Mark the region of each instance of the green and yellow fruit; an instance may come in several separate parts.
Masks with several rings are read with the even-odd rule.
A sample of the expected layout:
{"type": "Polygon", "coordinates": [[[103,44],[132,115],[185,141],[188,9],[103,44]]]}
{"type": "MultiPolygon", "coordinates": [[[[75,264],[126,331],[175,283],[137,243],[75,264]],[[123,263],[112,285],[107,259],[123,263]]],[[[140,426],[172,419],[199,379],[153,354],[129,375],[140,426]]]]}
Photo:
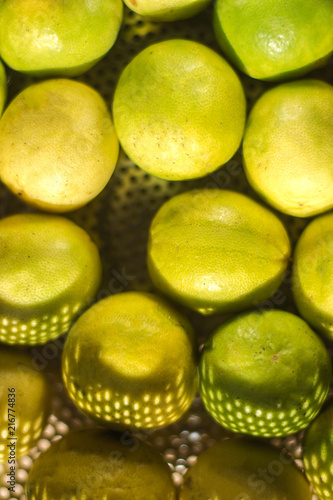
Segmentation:
{"type": "Polygon", "coordinates": [[[148,247],[148,268],[153,282],[161,291],[177,301],[203,314],[211,314],[221,312],[227,313],[247,308],[269,297],[280,285],[290,257],[290,243],[286,230],[280,221],[271,211],[244,195],[232,191],[212,189],[201,189],[180,194],[167,201],[159,210],[151,223],[148,247]]]}
{"type": "Polygon", "coordinates": [[[172,21],[189,18],[204,10],[211,1],[212,0],[124,0],[125,4],[133,11],[144,17],[154,21],[172,21]]]}
{"type": "Polygon", "coordinates": [[[121,25],[123,14],[123,5],[121,0],[81,0],[69,0],[65,1],[55,0],[17,0],[13,1],[0,2],[0,54],[4,61],[14,70],[36,76],[75,76],[83,73],[92,67],[107,53],[114,43],[121,25]]]}
{"type": "Polygon", "coordinates": [[[29,355],[24,352],[5,346],[0,346],[0,464],[8,464],[9,473],[15,469],[19,457],[26,455],[29,450],[35,446],[46,424],[51,408],[51,396],[50,387],[45,374],[36,370],[29,355]]]}
{"type": "Polygon", "coordinates": [[[333,269],[333,213],[329,213],[316,218],[308,225],[301,235],[296,245],[293,260],[292,289],[295,302],[300,313],[308,323],[312,325],[316,330],[329,339],[333,339],[333,285],[332,281],[333,269]]]}
{"type": "Polygon", "coordinates": [[[60,216],[41,214],[18,214],[1,219],[0,225],[0,342],[11,344],[41,344],[57,337],[66,332],[82,310],[87,307],[94,298],[101,280],[101,263],[98,250],[86,232],[74,223],[60,216]]]}
{"type": "Polygon", "coordinates": [[[195,342],[193,331],[187,319],[171,307],[167,302],[155,295],[138,292],[127,292],[109,297],[97,303],[81,316],[69,332],[64,348],[62,368],[64,381],[70,396],[78,407],[98,423],[115,429],[163,427],[179,419],[189,407],[197,390],[195,342]]]}
{"type": "Polygon", "coordinates": [[[196,42],[180,39],[173,39],[151,45],[138,54],[123,71],[117,84],[113,102],[113,116],[118,137],[123,148],[134,163],[149,173],[161,178],[171,180],[179,180],[197,178],[207,175],[225,163],[233,156],[240,144],[244,132],[246,104],[244,92],[239,78],[229,64],[219,55],[209,48],[196,42]]]}
{"type": "Polygon", "coordinates": [[[233,318],[216,329],[206,343],[200,360],[199,373],[200,391],[206,409],[219,424],[235,432],[263,437],[277,437],[294,433],[306,427],[319,411],[328,393],[331,375],[331,362],[328,352],[320,339],[302,319],[288,312],[276,310],[262,312],[258,310],[244,313],[233,318]]]}
{"type": "Polygon", "coordinates": [[[101,96],[95,90],[84,84],[68,79],[54,79],[35,84],[25,89],[10,103],[0,121],[0,176],[2,181],[18,196],[26,202],[43,210],[58,212],[70,211],[85,205],[100,193],[107,183],[115,167],[118,157],[119,145],[107,106],[101,96]]]}
{"type": "Polygon", "coordinates": [[[7,94],[7,79],[5,70],[3,65],[0,60],[0,118],[1,116],[6,102],[7,94]]]}
{"type": "Polygon", "coordinates": [[[190,468],[185,477],[183,486],[181,490],[179,500],[201,500],[205,499],[224,500],[312,500],[312,494],[309,486],[304,476],[296,466],[293,460],[285,450],[280,450],[264,442],[246,439],[233,438],[219,442],[200,454],[194,466],[190,468]]]}
{"type": "Polygon", "coordinates": [[[172,480],[170,468],[159,453],[152,447],[129,434],[118,435],[102,429],[87,429],[71,432],[56,442],[36,460],[30,472],[26,487],[27,500],[61,500],[66,499],[115,500],[155,500],[159,499],[170,500],[176,500],[175,487],[172,480]]]}

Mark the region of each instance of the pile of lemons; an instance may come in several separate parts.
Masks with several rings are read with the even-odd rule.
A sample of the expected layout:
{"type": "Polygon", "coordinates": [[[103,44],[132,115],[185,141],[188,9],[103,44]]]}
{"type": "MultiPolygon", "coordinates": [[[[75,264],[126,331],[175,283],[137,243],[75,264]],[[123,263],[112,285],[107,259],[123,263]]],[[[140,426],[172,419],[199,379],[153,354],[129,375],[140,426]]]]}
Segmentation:
{"type": "Polygon", "coordinates": [[[97,426],[70,433],[56,442],[34,462],[26,484],[26,499],[180,500],[310,500],[314,491],[320,500],[333,498],[333,407],[329,394],[332,372],[329,350],[333,340],[333,137],[333,88],[329,82],[311,76],[311,70],[333,63],[333,4],[331,0],[215,0],[134,0],[84,0],[0,2],[0,181],[23,202],[24,211],[1,217],[0,224],[0,463],[9,466],[9,492],[15,486],[15,462],[37,444],[52,409],[49,380],[33,363],[29,348],[67,335],[61,358],[63,382],[71,399],[97,426]],[[155,213],[146,236],[147,269],[151,280],[150,292],[132,289],[100,299],[103,270],[99,241],[65,215],[93,201],[112,181],[120,151],[148,175],[172,182],[200,179],[216,171],[241,151],[249,192],[201,186],[169,198],[155,213]],[[209,13],[210,23],[205,27],[215,32],[215,50],[198,41],[174,37],[149,44],[126,64],[115,86],[111,104],[91,86],[75,77],[85,74],[119,42],[124,15],[130,9],[149,22],[192,22],[193,17],[209,13]],[[233,437],[220,441],[200,455],[178,491],[163,457],[134,433],[165,427],[184,418],[198,392],[209,415],[233,437]],[[301,471],[287,451],[272,445],[271,440],[304,431],[301,471]],[[203,346],[199,346],[195,317],[224,315],[203,346]],[[243,84],[244,76],[270,83],[249,111],[243,84]],[[266,310],[261,305],[285,286],[289,270],[288,289],[293,298],[290,308],[266,310]],[[7,74],[36,78],[8,102],[7,74]],[[293,249],[285,217],[306,219],[307,224],[293,249]]]}

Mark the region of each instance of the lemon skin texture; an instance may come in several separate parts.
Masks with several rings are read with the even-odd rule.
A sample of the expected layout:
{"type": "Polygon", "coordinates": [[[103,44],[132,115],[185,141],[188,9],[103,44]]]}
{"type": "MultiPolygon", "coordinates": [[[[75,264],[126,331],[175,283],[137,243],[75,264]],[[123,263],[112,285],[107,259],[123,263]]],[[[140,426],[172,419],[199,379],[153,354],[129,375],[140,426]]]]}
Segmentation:
{"type": "Polygon", "coordinates": [[[177,312],[162,299],[155,295],[138,292],[127,292],[109,297],[97,303],[81,316],[69,332],[64,348],[62,364],[63,378],[70,396],[78,407],[98,423],[115,429],[140,428],[146,429],[166,426],[179,419],[189,407],[194,397],[197,387],[195,343],[191,326],[185,317],[177,312]]]}
{"type": "Polygon", "coordinates": [[[26,486],[27,500],[52,500],[81,499],[85,498],[91,500],[127,500],[131,498],[135,500],[176,500],[176,495],[171,476],[171,471],[161,455],[152,447],[129,434],[118,435],[104,429],[93,428],[76,431],[72,431],[64,437],[51,445],[49,449],[40,455],[34,463],[30,472],[26,486]]]}
{"type": "Polygon", "coordinates": [[[316,494],[320,500],[331,498],[333,494],[333,474],[332,470],[333,452],[333,410],[332,399],[329,404],[317,417],[310,425],[307,429],[304,436],[302,445],[303,451],[303,460],[305,473],[316,494]]]}
{"type": "Polygon", "coordinates": [[[1,116],[6,102],[7,96],[7,79],[5,70],[3,65],[0,61],[0,118],[1,116]]]}
{"type": "Polygon", "coordinates": [[[25,89],[10,103],[0,121],[0,177],[7,187],[27,203],[40,209],[55,212],[71,211],[85,205],[100,193],[109,180],[118,159],[119,145],[107,106],[102,98],[95,90],[84,84],[67,79],[51,79],[33,85],[25,89]]]}
{"type": "Polygon", "coordinates": [[[73,77],[84,73],[98,62],[109,50],[113,46],[120,28],[123,16],[123,5],[121,0],[82,0],[71,0],[64,2],[60,0],[16,0],[12,1],[1,2],[0,9],[0,51],[2,59],[14,70],[40,77],[59,76],[73,77]]]}
{"type": "Polygon", "coordinates": [[[180,39],[173,39],[151,45],[138,54],[123,71],[117,84],[113,101],[113,117],[118,137],[124,150],[134,163],[149,173],[161,178],[171,180],[180,180],[196,178],[207,175],[229,160],[236,152],[240,144],[244,130],[246,105],[244,93],[240,80],[229,64],[219,55],[207,47],[196,42],[180,39]]]}
{"type": "Polygon", "coordinates": [[[35,446],[46,424],[51,408],[51,390],[45,374],[34,369],[31,357],[26,353],[1,344],[0,349],[0,464],[7,464],[12,459],[15,452],[15,460],[24,455],[35,446]],[[8,447],[12,440],[15,441],[15,449],[8,447]]]}
{"type": "Polygon", "coordinates": [[[244,166],[246,175],[250,184],[265,201],[281,212],[297,217],[310,217],[331,209],[333,205],[333,87],[325,82],[314,80],[305,80],[281,84],[268,91],[259,98],[251,112],[246,127],[243,144],[244,166]]]}
{"type": "Polygon", "coordinates": [[[213,20],[214,31],[218,42],[230,61],[239,69],[254,78],[264,80],[278,80],[294,78],[305,74],[316,67],[324,65],[333,51],[333,37],[332,33],[333,17],[333,5],[331,0],[295,0],[291,1],[277,0],[254,0],[250,2],[242,0],[217,0],[214,11],[213,20]]]}
{"type": "Polygon", "coordinates": [[[257,310],[243,313],[223,324],[215,330],[205,345],[199,367],[200,392],[206,409],[218,423],[232,431],[262,437],[278,437],[294,433],[306,427],[319,411],[328,393],[331,374],[331,361],[325,346],[315,332],[301,318],[285,311],[275,310],[262,312],[257,310]]]}
{"type": "Polygon", "coordinates": [[[175,196],[164,204],[156,214],[150,226],[147,257],[148,269],[153,282],[158,289],[175,300],[188,307],[203,314],[227,313],[247,308],[269,297],[280,285],[290,257],[290,241],[284,226],[272,212],[246,196],[232,191],[212,189],[200,189],[175,196]]]}
{"type": "Polygon", "coordinates": [[[148,19],[155,21],[173,21],[190,18],[205,9],[212,0],[124,0],[124,2],[131,10],[148,19]]]}
{"type": "Polygon", "coordinates": [[[100,284],[102,271],[98,249],[85,231],[72,222],[60,216],[44,214],[19,214],[3,218],[0,223],[0,342],[11,344],[43,344],[68,331],[72,323],[94,298],[100,284]]]}
{"type": "Polygon", "coordinates": [[[284,450],[280,450],[266,443],[260,441],[241,438],[232,438],[217,443],[199,455],[196,464],[186,473],[180,495],[179,500],[202,500],[206,499],[227,500],[312,500],[312,494],[306,479],[296,466],[293,460],[284,450]]]}
{"type": "Polygon", "coordinates": [[[333,212],[315,218],[306,228],[301,235],[296,245],[293,260],[292,287],[293,295],[297,308],[304,319],[317,331],[329,339],[333,340],[333,285],[332,281],[333,265],[333,212]]]}

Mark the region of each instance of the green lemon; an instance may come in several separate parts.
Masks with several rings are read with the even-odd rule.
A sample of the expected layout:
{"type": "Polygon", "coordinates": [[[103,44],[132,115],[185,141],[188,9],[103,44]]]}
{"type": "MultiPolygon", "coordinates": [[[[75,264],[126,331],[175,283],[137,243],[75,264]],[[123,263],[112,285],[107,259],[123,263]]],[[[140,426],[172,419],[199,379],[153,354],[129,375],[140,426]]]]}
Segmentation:
{"type": "Polygon", "coordinates": [[[5,70],[3,65],[0,60],[0,115],[1,117],[4,108],[7,96],[7,79],[5,70]]]}
{"type": "Polygon", "coordinates": [[[285,450],[280,450],[264,442],[240,438],[233,438],[219,442],[200,454],[194,466],[187,472],[180,495],[179,500],[300,500],[312,500],[312,494],[309,486],[304,476],[296,466],[293,460],[285,450]]]}
{"type": "Polygon", "coordinates": [[[332,27],[333,23],[333,4],[331,0],[294,0],[290,3],[283,0],[253,0],[249,2],[242,0],[217,0],[214,11],[214,30],[218,41],[222,49],[235,66],[254,78],[265,80],[273,80],[284,79],[299,76],[326,62],[333,51],[332,27]]]}
{"type": "Polygon", "coordinates": [[[266,202],[282,212],[299,217],[309,217],[331,209],[333,205],[333,87],[325,82],[314,80],[302,80],[279,85],[268,91],[258,99],[251,112],[245,130],[243,149],[246,176],[250,184],[266,202]]]}
{"type": "Polygon", "coordinates": [[[142,16],[154,21],[173,21],[181,19],[185,19],[193,16],[204,10],[211,1],[212,0],[124,0],[125,4],[132,10],[142,16]]]}
{"type": "Polygon", "coordinates": [[[329,213],[316,218],[308,225],[301,235],[296,246],[293,259],[292,289],[295,302],[300,313],[308,323],[312,325],[316,330],[328,338],[333,340],[333,285],[332,281],[333,267],[333,213],[329,213]]]}
{"type": "Polygon", "coordinates": [[[41,344],[57,337],[66,332],[78,315],[94,298],[101,280],[101,264],[98,249],[85,231],[72,222],[61,216],[41,214],[19,214],[3,218],[0,223],[0,342],[11,344],[41,344]]]}
{"type": "Polygon", "coordinates": [[[233,156],[240,144],[244,130],[246,101],[240,80],[229,64],[219,55],[208,47],[196,42],[180,39],[173,39],[154,44],[146,48],[130,62],[121,75],[116,88],[113,103],[113,117],[118,137],[123,148],[132,161],[146,171],[158,177],[171,180],[191,179],[205,176],[225,163],[233,156]]]}
{"type": "Polygon", "coordinates": [[[273,213],[245,195],[226,190],[208,189],[201,189],[180,194],[167,201],[159,210],[151,223],[148,246],[148,268],[153,282],[161,291],[183,304],[203,314],[241,310],[268,298],[280,285],[290,257],[290,242],[284,226],[273,213]]]}
{"type": "Polygon", "coordinates": [[[162,299],[155,295],[139,292],[127,292],[109,297],[97,303],[81,316],[69,332],[64,348],[62,365],[64,381],[70,396],[79,408],[100,424],[116,428],[153,428],[165,426],[179,419],[189,407],[195,394],[197,386],[195,354],[195,342],[192,328],[186,318],[177,312],[162,299]]]}
{"type": "Polygon", "coordinates": [[[331,399],[329,406],[325,408],[306,430],[303,441],[303,458],[305,473],[309,481],[313,487],[316,494],[320,500],[332,499],[333,493],[333,407],[331,399]]]}
{"type": "Polygon", "coordinates": [[[63,500],[67,499],[108,500],[176,500],[176,495],[170,469],[160,454],[152,447],[137,438],[127,434],[118,435],[106,430],[96,428],[72,431],[64,437],[51,445],[49,449],[40,455],[33,465],[26,486],[26,492],[27,500],[63,500]]]}
{"type": "Polygon", "coordinates": [[[27,203],[44,210],[59,212],[69,211],[83,206],[99,194],[108,182],[117,162],[119,145],[107,106],[101,96],[95,90],[84,84],[67,79],[56,79],[41,82],[26,88],[10,103],[0,121],[0,176],[2,181],[17,195],[27,203]]]}
{"type": "Polygon", "coordinates": [[[45,374],[34,369],[32,360],[27,353],[5,346],[0,346],[0,464],[8,464],[9,472],[11,466],[15,468],[15,462],[17,458],[26,454],[37,442],[46,424],[51,408],[51,396],[50,387],[45,374]]]}
{"type": "Polygon", "coordinates": [[[331,374],[331,363],[327,350],[320,339],[302,319],[288,312],[276,310],[262,312],[258,310],[243,313],[223,324],[215,330],[205,345],[200,362],[199,371],[200,391],[206,409],[219,424],[235,432],[265,437],[277,437],[294,433],[306,427],[319,411],[328,393],[331,374]]]}
{"type": "Polygon", "coordinates": [[[37,76],[74,76],[84,73],[100,60],[114,44],[121,24],[123,13],[123,5],[121,0],[65,0],[17,0],[13,1],[0,2],[0,53],[6,64],[15,70],[37,76]]]}

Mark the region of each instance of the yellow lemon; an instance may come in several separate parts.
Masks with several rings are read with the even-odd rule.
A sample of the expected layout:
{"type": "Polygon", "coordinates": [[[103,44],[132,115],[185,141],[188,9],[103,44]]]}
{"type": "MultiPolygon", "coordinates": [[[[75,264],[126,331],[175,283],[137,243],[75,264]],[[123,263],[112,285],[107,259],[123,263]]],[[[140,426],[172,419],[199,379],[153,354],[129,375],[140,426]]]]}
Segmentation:
{"type": "Polygon", "coordinates": [[[234,432],[264,437],[275,437],[288,435],[305,428],[318,413],[328,393],[332,369],[329,355],[322,341],[301,318],[290,313],[278,310],[264,311],[257,310],[243,313],[224,323],[214,331],[206,343],[201,357],[199,369],[200,392],[206,408],[217,422],[234,432]]]}
{"type": "Polygon", "coordinates": [[[81,207],[97,196],[107,183],[116,165],[119,147],[118,142],[108,109],[103,99],[95,90],[84,84],[67,79],[54,79],[35,84],[25,89],[10,103],[0,121],[0,176],[2,181],[17,195],[29,204],[45,210],[59,212],[69,211],[81,207]]]}
{"type": "Polygon", "coordinates": [[[127,500],[131,498],[135,500],[176,500],[175,486],[172,481],[170,468],[159,453],[152,447],[137,438],[127,434],[118,435],[106,430],[96,428],[77,431],[72,431],[63,438],[52,444],[50,448],[39,456],[31,469],[26,486],[26,492],[27,500],[57,500],[72,499],[107,500],[127,500]]]}
{"type": "Polygon", "coordinates": [[[157,177],[172,180],[190,179],[204,176],[215,170],[230,159],[239,147],[244,130],[246,105],[244,93],[240,80],[229,64],[219,55],[209,48],[196,42],[180,39],[173,39],[151,45],[138,54],[123,71],[117,84],[113,102],[113,114],[116,130],[122,147],[135,164],[157,177]]]}
{"type": "Polygon", "coordinates": [[[333,207],[333,87],[325,82],[314,80],[301,80],[276,86],[261,96],[252,109],[245,130],[243,149],[246,176],[250,184],[266,202],[282,212],[299,217],[309,217],[328,210],[333,207]]]}
{"type": "Polygon", "coordinates": [[[192,329],[186,318],[157,296],[140,292],[127,292],[109,297],[97,303],[81,316],[69,332],[64,348],[62,364],[64,382],[71,397],[77,406],[100,424],[116,428],[154,428],[166,426],[179,419],[189,407],[194,397],[197,387],[195,353],[195,342],[192,329]]]}
{"type": "Polygon", "coordinates": [[[74,76],[84,73],[100,60],[113,45],[120,29],[123,13],[123,5],[121,0],[81,0],[17,0],[13,2],[0,2],[0,53],[6,64],[15,70],[37,76],[74,76]]]}
{"type": "Polygon", "coordinates": [[[7,96],[7,79],[5,70],[3,65],[0,61],[0,115],[1,117],[4,108],[7,96]]]}
{"type": "Polygon", "coordinates": [[[188,18],[193,16],[204,10],[211,1],[212,0],[124,0],[125,4],[133,11],[151,20],[158,21],[173,21],[188,18]]]}
{"type": "Polygon", "coordinates": [[[173,197],[160,208],[150,226],[148,249],[148,268],[154,284],[164,293],[183,304],[203,314],[222,312],[226,313],[247,308],[269,297],[279,286],[282,281],[290,255],[290,242],[284,226],[272,212],[243,194],[227,190],[209,189],[202,189],[184,193],[173,197]]]}
{"type": "Polygon", "coordinates": [[[101,263],[97,247],[86,232],[74,223],[60,216],[41,214],[19,214],[3,218],[0,223],[0,342],[11,344],[41,344],[57,337],[66,332],[78,315],[94,298],[101,280],[101,263]]]}
{"type": "Polygon", "coordinates": [[[214,28],[217,39],[222,49],[235,66],[254,78],[265,80],[274,80],[295,77],[306,73],[315,67],[326,62],[333,51],[333,38],[332,34],[333,16],[333,4],[331,0],[295,0],[287,2],[283,0],[252,0],[248,2],[244,0],[217,0],[214,11],[214,28]]]}
{"type": "Polygon", "coordinates": [[[316,330],[328,338],[333,340],[333,285],[332,281],[333,265],[333,213],[329,213],[316,218],[309,224],[301,235],[297,243],[294,254],[293,261],[292,289],[295,302],[300,313],[316,330]]]}
{"type": "MultiPolygon", "coordinates": [[[[45,426],[51,407],[51,393],[49,384],[45,375],[34,368],[31,358],[27,353],[2,345],[0,349],[0,463],[8,464],[9,474],[16,471],[18,458],[26,454],[37,442],[45,426]]],[[[14,484],[7,487],[14,486],[17,480],[14,473],[14,484]]]]}
{"type": "Polygon", "coordinates": [[[224,500],[312,500],[312,494],[309,486],[304,476],[296,466],[293,460],[285,450],[280,450],[264,442],[241,438],[232,438],[217,443],[207,450],[200,454],[194,466],[190,468],[185,477],[184,484],[181,490],[179,500],[201,500],[205,499],[224,500]]]}

